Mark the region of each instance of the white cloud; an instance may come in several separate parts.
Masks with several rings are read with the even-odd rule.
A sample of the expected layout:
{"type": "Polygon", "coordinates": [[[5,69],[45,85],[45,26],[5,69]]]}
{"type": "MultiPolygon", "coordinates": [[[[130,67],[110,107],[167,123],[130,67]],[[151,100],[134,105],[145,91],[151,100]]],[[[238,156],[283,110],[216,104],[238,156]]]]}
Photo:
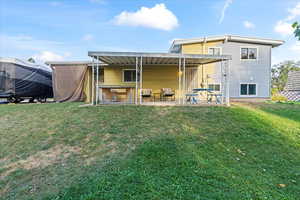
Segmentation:
{"type": "Polygon", "coordinates": [[[83,36],[82,39],[82,40],[86,41],[90,41],[94,39],[94,36],[91,34],[87,34],[83,36]]]}
{"type": "Polygon", "coordinates": [[[4,50],[7,48],[13,49],[11,48],[22,50],[27,50],[40,51],[45,49],[45,48],[49,49],[49,48],[53,49],[63,45],[63,43],[55,41],[45,40],[36,39],[30,36],[26,35],[20,35],[12,36],[0,34],[0,42],[2,46],[2,48],[0,49],[4,50]]]}
{"type": "Polygon", "coordinates": [[[288,9],[289,15],[286,19],[288,21],[293,20],[299,16],[300,16],[300,2],[298,2],[296,6],[297,7],[291,8],[293,9],[288,9]]]}
{"type": "Polygon", "coordinates": [[[293,32],[292,24],[285,21],[279,20],[281,21],[278,21],[274,28],[274,31],[282,35],[283,36],[288,36],[294,33],[293,32]]]}
{"type": "Polygon", "coordinates": [[[66,53],[63,55],[59,55],[53,52],[49,51],[44,51],[40,52],[40,53],[33,56],[32,57],[36,60],[45,62],[48,61],[61,61],[65,59],[65,58],[70,56],[71,55],[70,53],[66,53]]]}
{"type": "Polygon", "coordinates": [[[253,22],[248,21],[244,21],[243,23],[245,28],[250,29],[254,29],[255,28],[255,24],[251,23],[253,22]]]}
{"type": "Polygon", "coordinates": [[[27,35],[17,35],[15,36],[0,34],[0,45],[1,43],[0,54],[1,56],[10,57],[15,57],[25,59],[32,57],[38,61],[63,60],[71,56],[72,55],[68,52],[70,48],[63,43],[55,41],[37,39],[27,35]]]}
{"type": "Polygon", "coordinates": [[[292,35],[294,31],[292,27],[292,23],[293,24],[295,19],[300,16],[300,1],[299,1],[294,8],[292,8],[288,9],[288,15],[287,17],[283,19],[278,21],[275,26],[274,29],[274,31],[282,35],[283,36],[287,36],[292,35]]]}
{"type": "Polygon", "coordinates": [[[114,18],[114,20],[115,24],[120,25],[135,26],[139,26],[158,29],[162,30],[169,31],[179,26],[177,17],[169,10],[166,8],[165,4],[161,3],[163,4],[156,4],[153,8],[141,7],[138,11],[134,12],[130,12],[124,11],[120,14],[114,18]]]}
{"type": "Polygon", "coordinates": [[[219,19],[219,23],[220,25],[223,21],[224,20],[226,11],[233,2],[233,0],[226,0],[222,10],[220,20],[219,19]]]}
{"type": "Polygon", "coordinates": [[[294,51],[295,52],[300,54],[300,41],[298,41],[294,43],[290,48],[290,50],[294,51]]]}

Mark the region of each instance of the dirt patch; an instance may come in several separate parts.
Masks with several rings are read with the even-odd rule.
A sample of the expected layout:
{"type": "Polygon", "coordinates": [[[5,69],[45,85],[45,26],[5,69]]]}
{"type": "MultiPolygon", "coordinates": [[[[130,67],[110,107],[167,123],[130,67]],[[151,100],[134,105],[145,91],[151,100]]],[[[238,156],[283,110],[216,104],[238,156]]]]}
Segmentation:
{"type": "Polygon", "coordinates": [[[3,168],[9,169],[5,171],[0,175],[0,180],[7,176],[14,171],[20,168],[28,170],[36,168],[43,168],[54,163],[55,163],[61,159],[64,159],[68,157],[72,154],[79,154],[79,153],[81,149],[78,147],[67,146],[61,145],[57,145],[47,150],[41,151],[25,159],[14,162],[12,162],[8,164],[3,166],[3,168]]]}
{"type": "Polygon", "coordinates": [[[7,185],[2,188],[0,188],[0,196],[2,196],[8,191],[9,187],[8,183],[7,185]]]}

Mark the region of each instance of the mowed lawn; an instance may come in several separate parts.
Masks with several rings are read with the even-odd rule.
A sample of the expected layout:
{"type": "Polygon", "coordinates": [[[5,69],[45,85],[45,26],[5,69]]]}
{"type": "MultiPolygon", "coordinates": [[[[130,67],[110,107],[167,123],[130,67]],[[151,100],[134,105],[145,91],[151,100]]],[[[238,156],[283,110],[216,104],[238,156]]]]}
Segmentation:
{"type": "Polygon", "coordinates": [[[230,107],[162,107],[140,106],[115,106],[79,107],[79,103],[0,105],[0,199],[53,199],[57,200],[78,199],[84,200],[135,199],[169,199],[206,200],[210,199],[239,200],[257,199],[282,200],[300,199],[300,104],[279,104],[272,103],[250,104],[237,104],[230,107]]]}

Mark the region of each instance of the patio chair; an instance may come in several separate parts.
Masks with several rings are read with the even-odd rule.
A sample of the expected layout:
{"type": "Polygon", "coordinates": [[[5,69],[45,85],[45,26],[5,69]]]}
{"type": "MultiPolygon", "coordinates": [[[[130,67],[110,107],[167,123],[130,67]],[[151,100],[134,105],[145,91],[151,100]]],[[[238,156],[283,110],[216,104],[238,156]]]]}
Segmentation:
{"type": "Polygon", "coordinates": [[[142,98],[152,98],[152,89],[141,89],[141,94],[142,98]]]}
{"type": "Polygon", "coordinates": [[[161,98],[164,100],[169,99],[169,98],[174,101],[175,101],[175,94],[174,90],[173,90],[170,88],[162,88],[161,91],[161,98]]]}

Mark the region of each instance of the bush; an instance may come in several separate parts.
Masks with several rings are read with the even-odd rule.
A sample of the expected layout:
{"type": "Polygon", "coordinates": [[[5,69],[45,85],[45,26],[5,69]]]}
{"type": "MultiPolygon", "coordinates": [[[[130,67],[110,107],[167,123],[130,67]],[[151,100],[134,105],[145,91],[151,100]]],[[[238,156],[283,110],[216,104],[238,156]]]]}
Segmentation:
{"type": "Polygon", "coordinates": [[[271,100],[277,102],[286,102],[287,100],[288,99],[284,96],[278,93],[274,94],[273,93],[271,100]]]}

